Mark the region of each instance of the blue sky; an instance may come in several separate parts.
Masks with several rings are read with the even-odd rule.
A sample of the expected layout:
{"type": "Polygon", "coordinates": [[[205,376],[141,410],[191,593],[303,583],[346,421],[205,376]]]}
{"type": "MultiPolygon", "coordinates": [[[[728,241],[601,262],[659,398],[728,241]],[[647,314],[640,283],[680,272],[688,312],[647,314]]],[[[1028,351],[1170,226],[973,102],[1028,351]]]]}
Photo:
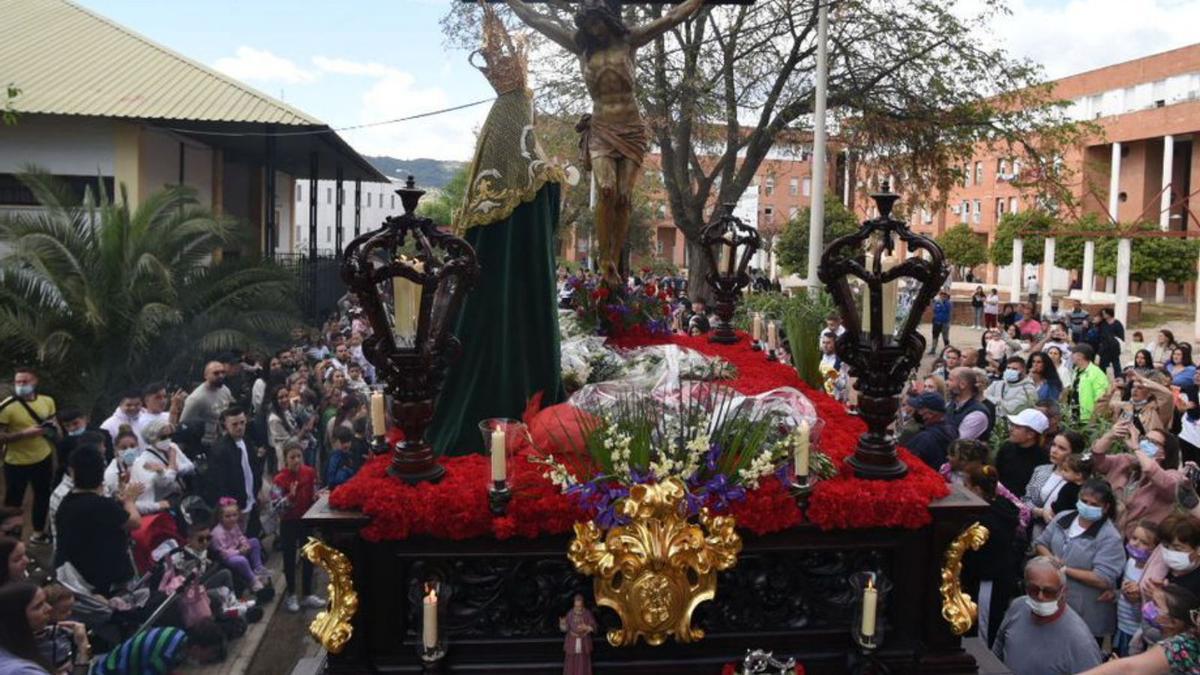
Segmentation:
{"type": "MultiPolygon", "coordinates": [[[[336,127],[386,120],[490,97],[492,93],[485,80],[466,63],[466,53],[444,49],[438,21],[452,0],[354,0],[338,3],[309,0],[165,0],[76,0],[81,4],[187,56],[229,74],[336,127]]],[[[991,25],[987,39],[996,39],[1014,54],[1039,60],[1053,78],[1196,42],[1194,27],[1200,24],[1200,0],[1009,0],[1010,14],[991,25]]],[[[461,112],[342,134],[355,148],[366,154],[469,160],[476,130],[488,110],[486,103],[461,112]]],[[[966,13],[986,0],[957,0],[957,5],[966,13]]]]}

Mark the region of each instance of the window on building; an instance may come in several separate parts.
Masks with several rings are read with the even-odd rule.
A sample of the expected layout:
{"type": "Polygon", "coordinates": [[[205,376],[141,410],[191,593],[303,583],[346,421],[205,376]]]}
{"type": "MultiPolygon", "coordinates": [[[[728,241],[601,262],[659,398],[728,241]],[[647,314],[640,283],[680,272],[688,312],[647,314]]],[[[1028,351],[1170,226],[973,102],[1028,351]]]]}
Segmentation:
{"type": "Polygon", "coordinates": [[[765,196],[772,196],[774,191],[775,183],[774,177],[767,177],[765,183],[765,196]]]}
{"type": "Polygon", "coordinates": [[[794,206],[789,208],[789,220],[794,220],[798,217],[799,211],[799,207],[794,206]]]}
{"type": "Polygon", "coordinates": [[[667,208],[665,204],[659,204],[657,210],[658,218],[665,218],[667,214],[667,208]]]}
{"type": "Polygon", "coordinates": [[[303,231],[301,226],[297,226],[296,235],[295,241],[300,242],[302,239],[302,231],[303,231]]]}
{"type": "Polygon", "coordinates": [[[799,178],[792,177],[789,181],[789,194],[792,196],[797,196],[799,193],[799,178]]]}
{"type": "Polygon", "coordinates": [[[963,169],[963,186],[968,188],[971,184],[971,176],[972,178],[971,168],[969,164],[964,164],[963,169]]]}
{"type": "Polygon", "coordinates": [[[332,188],[327,187],[327,204],[331,204],[332,202],[332,188]]]}
{"type": "Polygon", "coordinates": [[[664,243],[661,238],[656,241],[656,252],[659,257],[663,256],[664,250],[664,243]]]}
{"type": "Polygon", "coordinates": [[[372,193],[367,193],[367,205],[369,208],[372,204],[372,193]]]}
{"type": "Polygon", "coordinates": [[[960,206],[960,222],[964,223],[968,222],[970,208],[969,201],[963,200],[960,206]]]}
{"type": "Polygon", "coordinates": [[[764,208],[764,213],[766,223],[774,223],[774,212],[773,207],[768,206],[764,208]]]}
{"type": "Polygon", "coordinates": [[[982,209],[981,200],[976,199],[973,203],[973,222],[977,224],[981,223],[982,209]]]}
{"type": "Polygon", "coordinates": [[[976,185],[982,185],[984,178],[984,169],[983,164],[980,160],[975,163],[975,181],[976,185]]]}
{"type": "Polygon", "coordinates": [[[996,198],[995,203],[995,217],[997,224],[1005,213],[1005,208],[1006,200],[1003,198],[996,198]]]}
{"type": "Polygon", "coordinates": [[[332,240],[332,227],[327,225],[325,233],[325,241],[328,242],[332,240]]]}
{"type": "Polygon", "coordinates": [[[1007,159],[999,159],[997,162],[997,167],[996,172],[998,181],[1007,177],[1009,172],[1008,170],[1009,164],[1007,159]]]}
{"type": "Polygon", "coordinates": [[[1018,213],[1018,199],[1015,197],[1011,197],[1009,200],[1008,213],[1018,213]]]}
{"type": "Polygon", "coordinates": [[[395,195],[391,195],[390,198],[390,209],[394,210],[395,208],[395,195]]]}
{"type": "Polygon", "coordinates": [[[806,197],[811,196],[811,192],[812,184],[811,177],[804,177],[802,187],[802,194],[806,197]]]}
{"type": "Polygon", "coordinates": [[[302,183],[296,183],[296,198],[297,202],[303,202],[303,187],[302,183]]]}
{"type": "Polygon", "coordinates": [[[1014,159],[1012,162],[1012,175],[1015,177],[1019,177],[1021,170],[1021,161],[1018,159],[1014,159]]]}
{"type": "Polygon", "coordinates": [[[932,223],[933,215],[931,211],[927,209],[922,209],[922,221],[926,224],[932,223]]]}

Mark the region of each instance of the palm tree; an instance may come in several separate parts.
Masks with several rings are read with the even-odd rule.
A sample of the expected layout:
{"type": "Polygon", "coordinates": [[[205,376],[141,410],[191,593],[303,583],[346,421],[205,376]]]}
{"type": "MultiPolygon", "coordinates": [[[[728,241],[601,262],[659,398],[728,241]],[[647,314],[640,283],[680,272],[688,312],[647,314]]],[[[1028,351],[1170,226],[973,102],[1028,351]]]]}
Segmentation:
{"type": "Polygon", "coordinates": [[[31,168],[19,178],[33,193],[42,208],[0,216],[0,367],[32,362],[43,371],[43,385],[65,402],[105,416],[121,391],[163,378],[182,385],[197,379],[202,358],[236,347],[259,347],[282,338],[298,319],[294,277],[287,271],[265,260],[220,260],[219,251],[243,242],[245,230],[230,218],[217,217],[199,205],[192,188],[171,186],[153,194],[131,212],[126,199],[111,201],[102,187],[78,200],[66,187],[43,172],[31,168]]]}

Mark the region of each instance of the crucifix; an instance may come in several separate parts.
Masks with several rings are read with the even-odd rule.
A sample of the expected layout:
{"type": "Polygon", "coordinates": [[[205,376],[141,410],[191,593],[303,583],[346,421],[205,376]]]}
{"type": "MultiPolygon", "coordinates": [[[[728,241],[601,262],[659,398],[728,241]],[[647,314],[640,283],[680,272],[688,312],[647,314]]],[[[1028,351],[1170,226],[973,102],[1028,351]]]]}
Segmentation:
{"type": "Polygon", "coordinates": [[[581,159],[585,168],[592,171],[598,190],[596,221],[602,275],[609,286],[624,286],[618,264],[628,234],[633,194],[652,137],[639,109],[635,94],[635,51],[692,16],[705,0],[684,0],[659,17],[639,26],[629,26],[623,21],[618,0],[583,0],[574,16],[574,30],[520,0],[506,0],[509,7],[525,23],[568,51],[578,56],[585,84],[592,102],[592,113],[582,117],[576,127],[580,134],[581,159]]]}

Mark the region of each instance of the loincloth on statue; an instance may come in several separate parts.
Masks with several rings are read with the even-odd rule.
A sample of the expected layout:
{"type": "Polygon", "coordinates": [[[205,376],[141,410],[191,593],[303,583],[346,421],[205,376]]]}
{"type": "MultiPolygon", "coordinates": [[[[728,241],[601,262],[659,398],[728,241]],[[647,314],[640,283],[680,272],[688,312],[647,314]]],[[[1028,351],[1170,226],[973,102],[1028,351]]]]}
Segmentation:
{"type": "Polygon", "coordinates": [[[581,163],[588,170],[592,170],[592,157],[596,155],[617,158],[625,158],[640,166],[645,155],[649,151],[650,136],[648,128],[644,121],[626,122],[615,124],[597,120],[589,114],[581,117],[575,128],[580,134],[581,163]]]}

